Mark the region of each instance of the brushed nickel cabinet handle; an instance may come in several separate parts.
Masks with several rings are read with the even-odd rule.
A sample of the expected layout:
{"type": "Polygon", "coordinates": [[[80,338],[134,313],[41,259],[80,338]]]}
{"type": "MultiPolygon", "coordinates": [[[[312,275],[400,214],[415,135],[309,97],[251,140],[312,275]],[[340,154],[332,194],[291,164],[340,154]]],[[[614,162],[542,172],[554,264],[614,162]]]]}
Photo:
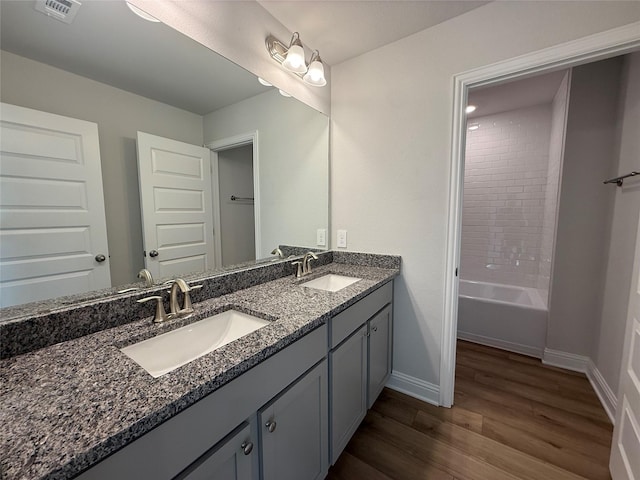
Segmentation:
{"type": "Polygon", "coordinates": [[[248,455],[252,452],[253,448],[253,444],[254,443],[245,441],[245,442],[242,443],[241,448],[244,454],[244,455],[248,455]]]}

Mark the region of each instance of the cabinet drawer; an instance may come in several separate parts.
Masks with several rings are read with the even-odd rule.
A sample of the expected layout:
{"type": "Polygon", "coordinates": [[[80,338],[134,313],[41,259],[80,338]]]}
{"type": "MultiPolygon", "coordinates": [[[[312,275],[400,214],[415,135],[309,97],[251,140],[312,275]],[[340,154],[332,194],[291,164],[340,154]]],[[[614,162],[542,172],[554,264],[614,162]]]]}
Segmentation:
{"type": "Polygon", "coordinates": [[[257,439],[251,437],[250,425],[244,421],[238,428],[219,443],[173,480],[252,480],[258,475],[254,474],[251,455],[258,455],[257,448],[257,439]]]}
{"type": "Polygon", "coordinates": [[[377,312],[392,301],[393,289],[393,282],[389,282],[368,295],[359,301],[331,319],[330,324],[330,329],[329,346],[331,349],[339,344],[377,312]]]}

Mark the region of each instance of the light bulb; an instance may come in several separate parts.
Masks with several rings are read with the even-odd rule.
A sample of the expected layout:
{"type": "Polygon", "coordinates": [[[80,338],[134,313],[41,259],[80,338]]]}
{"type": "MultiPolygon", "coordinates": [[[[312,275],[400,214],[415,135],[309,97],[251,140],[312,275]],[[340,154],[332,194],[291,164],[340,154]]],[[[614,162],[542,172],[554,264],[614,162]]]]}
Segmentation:
{"type": "Polygon", "coordinates": [[[295,73],[304,73],[308,70],[305,63],[304,50],[302,46],[294,43],[289,49],[287,53],[286,57],[282,64],[284,68],[295,73]]]}
{"type": "Polygon", "coordinates": [[[324,68],[322,62],[318,55],[315,60],[310,64],[307,73],[304,75],[303,80],[304,82],[310,85],[317,86],[325,86],[327,83],[326,79],[324,75],[324,68]]]}
{"type": "Polygon", "coordinates": [[[469,105],[465,108],[465,111],[467,114],[471,113],[475,111],[477,107],[474,105],[469,105]]]}

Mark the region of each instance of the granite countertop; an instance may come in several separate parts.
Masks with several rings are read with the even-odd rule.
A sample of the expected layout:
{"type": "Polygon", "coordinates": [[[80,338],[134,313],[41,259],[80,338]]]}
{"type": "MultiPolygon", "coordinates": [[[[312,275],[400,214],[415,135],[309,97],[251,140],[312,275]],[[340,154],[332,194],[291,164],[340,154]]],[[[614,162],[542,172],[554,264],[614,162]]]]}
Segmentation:
{"type": "Polygon", "coordinates": [[[313,274],[302,279],[289,276],[195,304],[196,314],[188,320],[175,319],[159,326],[147,318],[64,342],[4,360],[0,364],[0,447],[0,474],[3,479],[54,479],[71,478],[152,429],[324,323],[330,318],[399,274],[398,268],[380,268],[342,263],[332,263],[315,269],[313,274]],[[158,378],[154,378],[118,349],[231,307],[274,321],[265,327],[158,378]],[[327,273],[334,273],[358,277],[363,279],[335,293],[303,287],[302,283],[327,273]]]}

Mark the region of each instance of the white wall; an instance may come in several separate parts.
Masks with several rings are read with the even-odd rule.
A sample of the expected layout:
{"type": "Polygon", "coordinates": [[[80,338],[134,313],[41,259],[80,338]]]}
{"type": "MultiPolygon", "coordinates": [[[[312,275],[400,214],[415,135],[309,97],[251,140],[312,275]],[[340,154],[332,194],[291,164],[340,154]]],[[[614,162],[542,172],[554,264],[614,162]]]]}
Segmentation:
{"type": "Polygon", "coordinates": [[[464,184],[464,200],[462,212],[462,236],[459,278],[463,279],[537,288],[540,265],[551,128],[551,103],[525,108],[520,108],[491,115],[473,118],[466,125],[477,124],[478,129],[467,131],[465,155],[464,184]]]}
{"type": "Polygon", "coordinates": [[[276,246],[283,244],[311,247],[316,246],[316,229],[328,227],[328,143],[329,122],[326,116],[293,99],[283,98],[275,89],[204,116],[204,132],[205,143],[258,130],[259,159],[261,234],[262,250],[259,258],[267,257],[276,246]]]}
{"type": "Polygon", "coordinates": [[[602,304],[606,256],[616,186],[601,183],[616,172],[615,148],[619,85],[622,61],[619,57],[574,68],[572,72],[558,215],[558,222],[548,325],[547,348],[578,355],[591,356],[602,304]]]}
{"type": "Polygon", "coordinates": [[[547,176],[547,182],[545,186],[544,214],[542,238],[540,250],[540,268],[538,276],[538,287],[545,296],[544,300],[548,303],[548,296],[552,272],[552,264],[555,240],[558,206],[559,186],[563,155],[567,112],[568,108],[570,75],[568,71],[564,76],[552,101],[551,130],[547,176]]]}
{"type": "Polygon", "coordinates": [[[350,250],[398,254],[403,256],[402,276],[396,281],[394,314],[395,326],[394,376],[408,392],[437,401],[441,348],[441,335],[444,313],[444,285],[449,171],[451,149],[453,76],[458,73],[639,20],[640,2],[492,2],[466,14],[333,67],[332,72],[332,143],[331,208],[332,230],[348,229],[350,250]]]}
{"type": "MultiPolygon", "coordinates": [[[[614,394],[618,394],[620,366],[632,275],[638,218],[640,210],[640,181],[633,179],[626,179],[622,189],[608,185],[614,192],[615,197],[609,241],[609,249],[607,257],[602,310],[596,332],[594,351],[591,358],[614,394]]],[[[625,57],[622,72],[622,85],[620,91],[619,129],[618,164],[613,176],[625,175],[632,171],[640,171],[640,52],[625,57]]]]}
{"type": "Polygon", "coordinates": [[[136,136],[138,130],[198,145],[202,144],[203,136],[201,116],[79,76],[26,58],[3,51],[0,57],[1,87],[0,97],[3,102],[98,123],[112,284],[117,286],[137,281],[136,275],[144,265],[142,232],[138,186],[136,136]]]}

